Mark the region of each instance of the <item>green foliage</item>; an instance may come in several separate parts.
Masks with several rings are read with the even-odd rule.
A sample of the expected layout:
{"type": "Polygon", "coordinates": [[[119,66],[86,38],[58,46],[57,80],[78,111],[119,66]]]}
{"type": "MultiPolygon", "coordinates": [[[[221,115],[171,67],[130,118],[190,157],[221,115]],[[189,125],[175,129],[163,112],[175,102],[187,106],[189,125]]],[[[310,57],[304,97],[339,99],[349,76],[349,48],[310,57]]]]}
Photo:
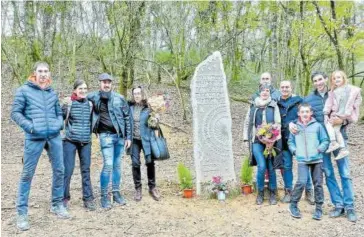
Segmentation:
{"type": "Polygon", "coordinates": [[[253,174],[253,169],[249,164],[249,160],[246,156],[245,158],[244,156],[243,161],[241,168],[241,174],[240,176],[242,184],[252,184],[253,174]]]}
{"type": "Polygon", "coordinates": [[[177,167],[177,169],[178,177],[181,189],[192,189],[193,187],[193,181],[191,171],[184,165],[185,164],[179,163],[177,167]]]}

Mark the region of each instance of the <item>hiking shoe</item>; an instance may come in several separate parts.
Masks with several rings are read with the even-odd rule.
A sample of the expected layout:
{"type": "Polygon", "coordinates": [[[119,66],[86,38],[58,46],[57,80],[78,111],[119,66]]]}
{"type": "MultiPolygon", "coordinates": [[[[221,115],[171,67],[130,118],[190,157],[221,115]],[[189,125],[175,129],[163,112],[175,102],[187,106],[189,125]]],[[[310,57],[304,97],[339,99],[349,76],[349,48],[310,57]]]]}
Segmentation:
{"type": "Polygon", "coordinates": [[[96,202],[95,204],[94,200],[90,200],[88,201],[84,201],[84,207],[89,211],[95,211],[96,209],[96,202]]]}
{"type": "Polygon", "coordinates": [[[349,209],[346,211],[347,215],[347,219],[351,222],[355,222],[357,221],[357,217],[355,211],[353,209],[349,209]]]}
{"type": "Polygon", "coordinates": [[[101,201],[101,207],[104,209],[110,209],[111,207],[111,202],[109,198],[108,194],[104,194],[106,195],[102,195],[101,198],[100,203],[101,201]]]}
{"type": "Polygon", "coordinates": [[[311,205],[315,205],[315,202],[314,193],[313,189],[308,189],[310,190],[306,190],[305,195],[305,200],[311,205]]]}
{"type": "Polygon", "coordinates": [[[333,142],[330,142],[328,149],[327,148],[326,153],[331,153],[333,151],[338,150],[336,149],[340,148],[340,144],[336,141],[331,141],[333,142]]]}
{"type": "Polygon", "coordinates": [[[149,193],[155,201],[159,201],[160,200],[160,196],[158,190],[156,188],[152,188],[150,191],[149,189],[149,193]]]}
{"type": "Polygon", "coordinates": [[[137,202],[141,201],[142,197],[142,188],[137,188],[135,192],[134,199],[136,202],[137,202]]]}
{"type": "Polygon", "coordinates": [[[289,210],[292,217],[296,218],[300,218],[302,217],[300,212],[299,208],[298,208],[296,203],[291,203],[289,206],[289,210]]]}
{"type": "Polygon", "coordinates": [[[258,205],[262,205],[264,198],[264,191],[258,191],[258,194],[256,200],[256,204],[258,205]]]}
{"type": "Polygon", "coordinates": [[[115,191],[111,192],[113,193],[113,202],[118,204],[119,205],[126,205],[126,203],[125,198],[121,195],[119,191],[115,191]]]}
{"type": "Polygon", "coordinates": [[[317,220],[321,220],[322,216],[322,208],[316,208],[312,216],[313,219],[317,220]]]}
{"type": "Polygon", "coordinates": [[[59,205],[52,205],[50,209],[50,212],[56,214],[58,218],[65,219],[69,219],[70,217],[70,216],[67,210],[64,206],[65,205],[61,204],[59,205]]]}
{"type": "Polygon", "coordinates": [[[17,226],[17,228],[21,231],[25,231],[30,229],[29,221],[28,220],[28,216],[26,214],[20,215],[18,214],[16,218],[17,226]]]}
{"type": "Polygon", "coordinates": [[[277,190],[270,190],[270,196],[269,201],[270,205],[276,205],[277,203],[276,196],[277,190]]]}
{"type": "Polygon", "coordinates": [[[344,208],[336,208],[330,212],[329,217],[332,218],[336,218],[344,215],[345,213],[345,212],[344,208]]]}
{"type": "Polygon", "coordinates": [[[338,154],[334,159],[337,160],[347,157],[350,153],[349,150],[345,149],[347,148],[344,148],[340,149],[340,150],[338,154]]]}
{"type": "Polygon", "coordinates": [[[291,189],[285,189],[285,193],[284,197],[280,200],[282,203],[290,203],[291,201],[291,191],[292,193],[291,189]]]}

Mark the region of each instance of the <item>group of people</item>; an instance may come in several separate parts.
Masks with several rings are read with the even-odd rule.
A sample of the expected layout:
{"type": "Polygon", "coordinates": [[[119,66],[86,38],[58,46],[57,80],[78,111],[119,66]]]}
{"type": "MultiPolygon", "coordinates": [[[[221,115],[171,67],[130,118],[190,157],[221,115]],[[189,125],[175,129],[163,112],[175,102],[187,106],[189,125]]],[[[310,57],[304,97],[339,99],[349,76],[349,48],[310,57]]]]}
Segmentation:
{"type": "Polygon", "coordinates": [[[346,214],[349,221],[356,222],[357,218],[354,207],[354,194],[352,180],[350,176],[349,161],[349,151],[346,146],[348,137],[346,131],[348,124],[357,122],[359,117],[359,107],[362,101],[360,88],[349,84],[346,74],[339,70],[333,72],[330,78],[323,72],[314,72],[311,76],[312,83],[315,89],[312,93],[303,98],[292,93],[293,89],[291,81],[280,81],[280,90],[276,90],[272,85],[272,78],[269,72],[261,74],[259,90],[251,97],[251,105],[246,116],[244,126],[244,140],[249,148],[251,165],[257,165],[257,172],[256,176],[257,190],[256,205],[262,205],[264,198],[264,185],[266,172],[269,178],[268,188],[270,193],[269,202],[272,206],[277,204],[277,185],[275,169],[281,169],[284,183],[285,194],[280,201],[284,203],[290,203],[289,208],[291,216],[301,219],[301,215],[298,205],[304,190],[306,191],[305,198],[310,204],[316,205],[312,218],[318,220],[322,219],[322,206],[324,202],[323,179],[325,173],[326,183],[334,208],[328,215],[333,218],[346,214]],[[257,131],[262,124],[273,124],[280,127],[281,135],[271,148],[277,151],[276,155],[264,155],[264,150],[273,144],[263,142],[258,139],[257,131]],[[296,158],[298,167],[296,183],[293,188],[292,156],[296,158]],[[341,180],[342,192],[334,175],[333,160],[336,162],[341,180]]]}
{"type": "MultiPolygon", "coordinates": [[[[103,160],[103,166],[100,176],[101,208],[108,209],[112,208],[111,196],[114,205],[125,205],[126,201],[120,191],[122,172],[122,158],[124,150],[131,156],[133,181],[135,186],[135,201],[142,201],[141,164],[141,151],[143,150],[147,172],[149,193],[154,200],[158,201],[160,196],[156,187],[155,167],[151,149],[150,139],[158,132],[158,123],[153,126],[148,123],[151,111],[146,94],[141,86],[132,89],[132,99],[128,102],[119,94],[113,91],[113,77],[106,73],[99,75],[99,91],[88,93],[87,84],[82,80],[75,80],[72,95],[61,103],[56,93],[52,88],[49,64],[42,62],[37,62],[34,67],[34,71],[23,86],[17,89],[10,117],[25,131],[23,166],[16,202],[18,230],[26,230],[30,228],[28,218],[28,201],[31,183],[39,159],[43,150],[47,151],[53,172],[51,212],[62,218],[69,218],[70,184],[75,165],[76,150],[79,156],[82,181],[83,206],[90,211],[96,210],[95,198],[93,193],[90,175],[92,132],[98,136],[103,160]],[[111,178],[111,193],[109,188],[111,178]]],[[[279,91],[272,86],[272,78],[270,72],[262,74],[258,92],[252,96],[252,103],[245,120],[244,139],[248,143],[252,165],[257,164],[257,204],[262,205],[264,198],[264,181],[267,170],[269,175],[270,204],[277,204],[277,187],[274,157],[265,157],[263,152],[267,145],[258,140],[256,134],[259,125],[272,123],[280,126],[281,138],[274,147],[283,159],[282,173],[284,182],[285,194],[281,201],[290,204],[289,210],[292,216],[300,219],[301,215],[297,205],[305,188],[306,199],[317,206],[312,218],[319,220],[322,216],[322,206],[324,201],[323,182],[323,169],[332,202],[335,206],[329,217],[338,217],[346,213],[349,220],[355,222],[357,218],[354,209],[353,183],[350,176],[346,129],[347,125],[358,120],[359,106],[361,102],[360,89],[349,84],[345,72],[335,70],[330,79],[322,72],[313,73],[311,77],[315,90],[308,96],[304,98],[292,94],[292,85],[290,81],[281,81],[279,91]],[[298,177],[293,189],[292,159],[294,155],[298,161],[298,177]],[[342,193],[336,180],[331,157],[337,162],[343,189],[342,193]],[[328,88],[329,79],[331,88],[328,88]]]]}
{"type": "Polygon", "coordinates": [[[131,156],[132,164],[132,171],[135,188],[135,201],[141,201],[142,197],[141,167],[141,150],[143,150],[147,172],[149,193],[154,200],[158,201],[160,196],[156,186],[155,166],[151,150],[150,141],[158,128],[158,121],[152,126],[148,126],[148,121],[150,110],[147,101],[147,97],[142,87],[132,88],[132,100],[127,102],[123,96],[113,91],[113,77],[106,73],[101,74],[98,78],[100,87],[99,91],[87,93],[87,84],[82,80],[75,81],[71,97],[67,98],[61,103],[56,93],[51,86],[50,66],[44,62],[37,62],[34,67],[34,71],[23,86],[17,89],[10,117],[25,131],[25,137],[23,165],[16,202],[17,216],[17,227],[21,230],[26,230],[30,228],[28,217],[28,201],[31,183],[39,159],[43,150],[47,151],[53,172],[51,212],[64,219],[69,218],[70,184],[75,165],[76,150],[79,156],[82,181],[82,191],[84,207],[88,210],[92,211],[96,209],[95,197],[93,193],[90,175],[92,132],[98,136],[103,160],[103,166],[100,176],[101,208],[108,209],[112,208],[111,197],[114,205],[125,205],[126,201],[120,191],[122,172],[122,158],[124,150],[131,156]],[[109,188],[111,178],[111,193],[109,188]]]}

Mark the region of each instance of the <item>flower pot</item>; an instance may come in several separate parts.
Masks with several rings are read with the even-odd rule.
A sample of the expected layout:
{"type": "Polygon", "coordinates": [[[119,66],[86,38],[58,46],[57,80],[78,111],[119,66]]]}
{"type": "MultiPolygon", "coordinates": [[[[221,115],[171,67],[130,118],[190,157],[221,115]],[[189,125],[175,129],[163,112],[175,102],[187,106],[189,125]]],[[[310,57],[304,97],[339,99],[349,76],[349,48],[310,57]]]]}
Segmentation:
{"type": "Polygon", "coordinates": [[[183,192],[183,197],[186,198],[192,198],[194,195],[194,189],[184,189],[183,192]]]}
{"type": "Polygon", "coordinates": [[[248,184],[250,185],[243,185],[241,186],[242,192],[244,195],[247,195],[252,193],[252,185],[248,184]]]}
{"type": "Polygon", "coordinates": [[[226,199],[226,195],[225,191],[218,191],[217,196],[218,200],[223,201],[226,199]]]}

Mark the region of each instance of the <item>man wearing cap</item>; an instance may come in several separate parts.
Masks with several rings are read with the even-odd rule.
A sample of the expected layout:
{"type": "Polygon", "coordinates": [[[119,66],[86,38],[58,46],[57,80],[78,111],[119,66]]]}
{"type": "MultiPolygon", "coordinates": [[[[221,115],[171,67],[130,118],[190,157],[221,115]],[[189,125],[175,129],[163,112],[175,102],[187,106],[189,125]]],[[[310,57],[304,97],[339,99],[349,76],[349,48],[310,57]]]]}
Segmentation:
{"type": "Polygon", "coordinates": [[[103,166],[100,177],[101,193],[101,207],[107,209],[111,208],[111,201],[108,195],[108,187],[110,176],[112,180],[112,188],[113,202],[120,205],[125,205],[126,201],[120,192],[121,176],[121,161],[124,149],[130,148],[131,142],[131,128],[129,118],[129,108],[127,103],[123,96],[117,93],[112,91],[112,85],[113,79],[108,73],[102,73],[99,77],[100,87],[99,91],[91,93],[87,97],[93,104],[93,108],[92,131],[99,135],[101,150],[103,158],[103,166]]]}
{"type": "Polygon", "coordinates": [[[34,67],[34,71],[25,84],[17,89],[11,112],[11,119],[25,131],[25,138],[23,163],[23,168],[19,184],[16,204],[17,214],[17,229],[24,231],[30,228],[28,220],[28,201],[32,179],[34,175],[37,164],[44,148],[47,147],[49,158],[51,162],[53,175],[52,188],[52,203],[50,211],[55,214],[60,218],[71,218],[63,205],[64,168],[62,143],[60,131],[63,127],[63,119],[58,97],[51,87],[51,83],[49,65],[44,62],[37,62],[34,67]]]}

